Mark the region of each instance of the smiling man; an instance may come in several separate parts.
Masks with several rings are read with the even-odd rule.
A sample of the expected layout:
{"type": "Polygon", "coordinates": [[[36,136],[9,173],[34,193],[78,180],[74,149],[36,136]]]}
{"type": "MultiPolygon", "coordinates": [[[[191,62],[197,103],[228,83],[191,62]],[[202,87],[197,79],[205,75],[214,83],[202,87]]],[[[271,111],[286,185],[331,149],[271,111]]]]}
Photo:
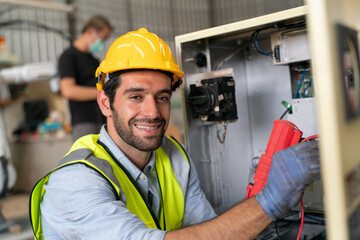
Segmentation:
{"type": "Polygon", "coordinates": [[[306,185],[319,177],[319,160],[317,143],[298,144],[274,156],[274,162],[265,189],[255,197],[238,204],[218,218],[200,187],[194,164],[184,148],[173,138],[164,136],[170,117],[170,100],[172,93],[179,85],[184,74],[175,63],[172,53],[166,43],[157,36],[143,28],[119,37],[110,47],[105,58],[96,71],[98,93],[97,100],[102,113],[107,117],[107,123],[102,128],[99,135],[88,135],[78,139],[56,168],[37,183],[31,195],[30,215],[35,237],[39,239],[184,239],[252,239],[270,223],[298,203],[306,185]]]}
{"type": "Polygon", "coordinates": [[[99,105],[103,113],[108,119],[107,129],[110,136],[118,146],[126,155],[139,169],[143,170],[148,161],[153,150],[159,148],[161,144],[170,119],[170,99],[172,94],[170,77],[158,71],[140,70],[120,74],[118,81],[119,86],[113,103],[109,101],[107,96],[114,86],[105,86],[104,91],[100,91],[98,98],[99,105]]]}

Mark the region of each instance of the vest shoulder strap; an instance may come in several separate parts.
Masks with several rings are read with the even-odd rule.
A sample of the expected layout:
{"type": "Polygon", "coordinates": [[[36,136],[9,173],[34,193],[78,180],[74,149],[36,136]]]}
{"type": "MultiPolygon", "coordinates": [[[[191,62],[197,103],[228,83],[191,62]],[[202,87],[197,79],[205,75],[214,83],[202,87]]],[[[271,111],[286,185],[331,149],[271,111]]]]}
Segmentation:
{"type": "Polygon", "coordinates": [[[120,185],[113,172],[113,169],[111,165],[108,161],[104,159],[98,158],[94,155],[92,150],[87,148],[80,148],[82,149],[73,150],[75,151],[71,152],[62,159],[58,164],[57,168],[65,166],[70,164],[81,163],[88,165],[98,172],[103,176],[109,180],[119,188],[117,189],[121,189],[120,185]],[[85,160],[87,161],[83,161],[79,162],[79,160],[85,160]]]}

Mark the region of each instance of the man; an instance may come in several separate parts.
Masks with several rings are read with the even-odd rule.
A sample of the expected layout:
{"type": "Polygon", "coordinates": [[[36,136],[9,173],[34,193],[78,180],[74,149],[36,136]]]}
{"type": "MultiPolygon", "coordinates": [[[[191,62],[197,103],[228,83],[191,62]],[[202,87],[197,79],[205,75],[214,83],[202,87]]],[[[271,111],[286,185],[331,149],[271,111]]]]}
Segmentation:
{"type": "Polygon", "coordinates": [[[100,135],[88,135],[76,141],[70,151],[59,164],[59,167],[42,179],[35,187],[31,197],[31,216],[35,236],[39,239],[235,239],[252,239],[269,224],[298,203],[306,185],[319,177],[319,156],[316,142],[300,144],[276,154],[267,185],[257,196],[241,203],[220,216],[216,215],[200,188],[193,162],[181,145],[171,138],[163,136],[169,122],[171,93],[179,84],[183,74],[175,63],[171,50],[159,37],[143,28],[120,37],[111,45],[104,60],[96,71],[99,92],[97,98],[101,111],[107,118],[107,123],[101,130],[100,135]]]}
{"type": "Polygon", "coordinates": [[[63,52],[59,59],[60,88],[62,96],[69,100],[69,106],[71,115],[72,133],[73,140],[75,140],[84,135],[98,133],[105,120],[100,111],[96,102],[97,92],[95,85],[94,73],[100,62],[93,56],[103,50],[104,46],[104,41],[109,37],[112,27],[107,19],[101,16],[94,16],[84,23],[81,35],[76,39],[70,47],[63,52]]]}

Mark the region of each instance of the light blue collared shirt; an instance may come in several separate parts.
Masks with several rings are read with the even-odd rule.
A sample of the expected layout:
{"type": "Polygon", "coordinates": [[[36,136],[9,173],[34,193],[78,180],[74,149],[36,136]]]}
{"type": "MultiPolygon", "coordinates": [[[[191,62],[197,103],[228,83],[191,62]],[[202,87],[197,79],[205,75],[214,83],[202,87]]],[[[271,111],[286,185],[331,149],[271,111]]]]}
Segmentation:
{"type": "MultiPolygon", "coordinates": [[[[100,174],[82,164],[76,164],[59,169],[50,176],[48,183],[44,186],[46,191],[43,199],[41,203],[41,217],[43,233],[46,240],[51,239],[142,239],[163,239],[167,231],[148,228],[143,221],[129,211],[126,207],[126,196],[121,192],[120,201],[116,200],[112,187],[100,174]]],[[[152,154],[149,162],[144,169],[144,171],[139,170],[124,154],[116,145],[103,127],[101,131],[99,140],[107,146],[107,147],[117,159],[128,171],[141,187],[145,196],[152,197],[152,209],[158,215],[160,200],[160,192],[157,175],[154,168],[155,162],[155,154],[152,154]]],[[[209,220],[217,216],[200,188],[197,174],[193,162],[189,159],[191,167],[185,201],[185,209],[183,221],[183,227],[189,226],[209,220]]]]}

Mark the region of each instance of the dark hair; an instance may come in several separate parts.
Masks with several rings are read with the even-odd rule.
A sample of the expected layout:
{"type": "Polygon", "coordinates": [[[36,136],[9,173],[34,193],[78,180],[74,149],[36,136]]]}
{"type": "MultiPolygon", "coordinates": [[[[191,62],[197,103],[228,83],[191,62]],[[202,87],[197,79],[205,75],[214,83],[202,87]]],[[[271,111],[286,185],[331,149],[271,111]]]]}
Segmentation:
{"type": "Polygon", "coordinates": [[[82,33],[83,33],[89,29],[91,27],[93,27],[96,31],[100,31],[104,29],[106,27],[108,27],[110,30],[110,32],[113,28],[108,19],[100,15],[96,15],[87,20],[84,24],[82,29],[82,33]]]}
{"type": "Polygon", "coordinates": [[[117,88],[120,86],[121,82],[121,75],[119,74],[120,75],[111,76],[109,80],[104,84],[103,89],[105,93],[109,99],[110,105],[111,110],[114,110],[113,105],[113,104],[115,97],[117,88]]]}

